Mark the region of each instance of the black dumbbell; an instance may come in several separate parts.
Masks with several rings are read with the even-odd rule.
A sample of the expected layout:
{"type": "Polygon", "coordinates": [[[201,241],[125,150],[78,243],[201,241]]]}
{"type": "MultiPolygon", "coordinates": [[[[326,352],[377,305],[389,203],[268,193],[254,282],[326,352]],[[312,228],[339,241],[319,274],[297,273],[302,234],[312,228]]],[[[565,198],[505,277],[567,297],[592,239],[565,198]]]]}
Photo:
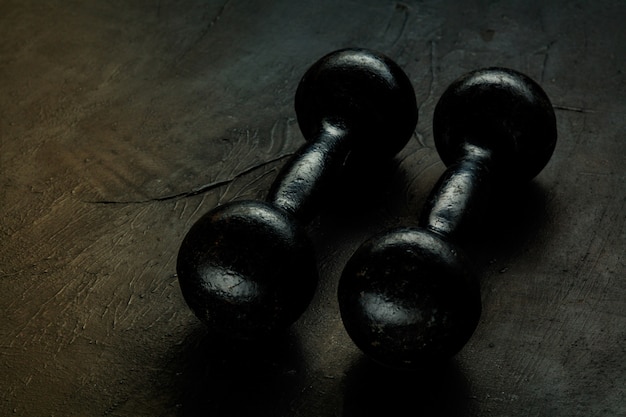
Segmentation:
{"type": "Polygon", "coordinates": [[[303,313],[313,296],[318,278],[316,262],[312,245],[303,228],[318,212],[322,204],[333,206],[331,190],[341,175],[353,162],[379,164],[382,158],[390,158],[403,148],[414,132],[418,115],[414,91],[406,74],[386,56],[363,49],[343,49],[324,56],[307,71],[298,86],[295,97],[295,108],[300,129],[307,141],[284,166],[274,182],[265,201],[236,201],[219,206],[206,214],[194,224],[182,242],[177,259],[177,274],[184,298],[197,317],[215,332],[238,339],[262,338],[286,328],[303,313]]]}
{"type": "Polygon", "coordinates": [[[526,76],[510,69],[490,68],[472,72],[453,82],[440,99],[434,113],[433,129],[436,148],[447,168],[428,198],[417,227],[407,227],[380,234],[365,242],[350,259],[341,276],[338,291],[341,316],[348,334],[361,350],[376,361],[395,368],[422,368],[453,356],[465,345],[475,330],[481,314],[481,297],[478,281],[470,263],[458,246],[459,240],[476,222],[488,203],[489,196],[500,187],[514,188],[536,176],[548,162],[555,148],[557,136],[555,115],[548,97],[538,84],[526,76]]]}

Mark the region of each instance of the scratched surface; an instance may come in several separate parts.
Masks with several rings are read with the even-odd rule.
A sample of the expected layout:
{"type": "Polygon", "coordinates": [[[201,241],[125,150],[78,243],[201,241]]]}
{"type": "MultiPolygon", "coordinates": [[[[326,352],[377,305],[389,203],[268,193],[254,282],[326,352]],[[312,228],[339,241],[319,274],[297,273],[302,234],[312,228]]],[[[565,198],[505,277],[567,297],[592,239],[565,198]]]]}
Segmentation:
{"type": "Polygon", "coordinates": [[[0,415],[41,416],[357,416],[380,415],[483,416],[626,416],[626,206],[626,25],[625,1],[326,1],[309,2],[252,0],[208,1],[142,0],[70,1],[0,0],[0,405],[0,415]],[[431,120],[434,104],[449,82],[468,70],[495,65],[512,67],[538,80],[552,99],[558,117],[559,141],[553,160],[531,185],[495,202],[484,229],[469,248],[482,275],[483,317],[471,342],[447,365],[434,375],[399,374],[379,369],[363,358],[342,329],[335,295],[338,276],[350,255],[367,236],[392,225],[414,224],[426,195],[443,169],[432,144],[431,120]],[[392,163],[380,165],[376,181],[350,186],[348,197],[329,207],[308,227],[318,253],[321,282],[312,305],[286,336],[269,346],[229,347],[209,338],[183,301],[175,275],[175,257],[182,237],[198,217],[218,204],[242,198],[262,198],[284,160],[302,143],[292,106],[295,87],[306,68],[325,53],[346,46],[371,47],[387,54],[405,69],[415,88],[421,115],[414,138],[392,163]]]}

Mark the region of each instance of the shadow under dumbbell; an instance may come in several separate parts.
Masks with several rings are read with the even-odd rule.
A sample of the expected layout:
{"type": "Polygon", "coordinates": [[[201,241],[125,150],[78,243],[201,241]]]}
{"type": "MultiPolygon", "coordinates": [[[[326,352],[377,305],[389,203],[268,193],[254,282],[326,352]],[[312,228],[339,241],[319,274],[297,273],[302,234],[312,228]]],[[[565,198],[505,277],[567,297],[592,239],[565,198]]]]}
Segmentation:
{"type": "Polygon", "coordinates": [[[518,258],[530,249],[539,254],[552,232],[548,229],[554,209],[548,192],[540,182],[536,180],[521,185],[516,189],[510,189],[498,194],[498,198],[492,198],[489,206],[481,221],[472,228],[463,238],[463,245],[479,270],[492,263],[497,262],[501,267],[503,263],[520,262],[518,258]]]}
{"type": "Polygon", "coordinates": [[[344,405],[342,417],[391,416],[418,416],[422,415],[435,416],[458,417],[468,416],[470,412],[469,402],[471,398],[468,381],[454,359],[448,361],[434,369],[425,369],[418,371],[398,371],[380,366],[364,355],[346,373],[344,388],[344,405]]]}
{"type": "Polygon", "coordinates": [[[172,395],[179,415],[188,416],[208,415],[220,417],[289,415],[292,400],[302,390],[304,374],[302,368],[304,364],[298,337],[293,331],[268,341],[240,342],[222,341],[204,329],[198,329],[185,340],[180,351],[175,353],[174,366],[180,369],[172,395]]]}
{"type": "Polygon", "coordinates": [[[398,157],[386,160],[366,162],[354,161],[337,181],[330,197],[334,204],[327,210],[323,210],[318,221],[324,224],[324,227],[335,226],[366,236],[373,230],[382,230],[398,223],[396,212],[406,199],[404,194],[406,185],[409,181],[409,174],[398,157]],[[371,165],[376,163],[375,168],[371,165]]]}

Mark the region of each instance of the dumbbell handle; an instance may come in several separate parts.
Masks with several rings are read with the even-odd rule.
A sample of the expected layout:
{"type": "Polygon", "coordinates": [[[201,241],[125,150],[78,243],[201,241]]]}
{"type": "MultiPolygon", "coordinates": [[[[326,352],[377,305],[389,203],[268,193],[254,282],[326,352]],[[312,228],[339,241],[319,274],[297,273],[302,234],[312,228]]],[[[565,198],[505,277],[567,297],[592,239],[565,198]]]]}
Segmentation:
{"type": "Polygon", "coordinates": [[[272,204],[288,212],[306,224],[317,214],[319,208],[339,176],[343,163],[350,151],[350,136],[347,130],[325,123],[324,128],[317,138],[313,138],[298,149],[294,155],[283,167],[270,188],[266,200],[272,204]]]}
{"type": "Polygon", "coordinates": [[[466,144],[464,148],[464,155],[449,166],[439,179],[429,195],[423,208],[419,223],[421,227],[452,240],[457,240],[470,225],[476,222],[484,212],[490,195],[493,181],[492,174],[492,151],[476,145],[466,144]]]}

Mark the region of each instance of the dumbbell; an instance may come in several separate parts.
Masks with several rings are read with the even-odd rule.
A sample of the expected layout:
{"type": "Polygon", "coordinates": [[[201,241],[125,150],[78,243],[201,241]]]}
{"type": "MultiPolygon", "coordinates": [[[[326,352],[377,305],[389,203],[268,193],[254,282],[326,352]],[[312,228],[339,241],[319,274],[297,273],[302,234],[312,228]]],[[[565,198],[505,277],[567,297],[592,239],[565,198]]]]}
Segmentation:
{"type": "Polygon", "coordinates": [[[548,97],[538,84],[528,77],[511,69],[489,68],[468,73],[452,83],[437,103],[434,114],[433,131],[436,148],[447,169],[438,181],[427,199],[417,227],[405,227],[376,235],[361,245],[347,263],[340,278],[338,293],[341,317],[347,332],[357,346],[373,360],[393,368],[410,369],[423,369],[452,357],[467,343],[477,326],[482,308],[479,282],[469,260],[460,247],[460,242],[471,240],[469,232],[480,233],[480,217],[487,207],[490,195],[503,191],[503,187],[514,189],[537,175],[548,162],[555,148],[557,136],[555,115],[548,97]]]}
{"type": "Polygon", "coordinates": [[[295,94],[295,109],[299,126],[307,142],[297,150],[281,170],[271,186],[265,201],[234,201],[219,206],[202,216],[190,229],[180,247],[177,260],[177,275],[184,299],[195,314],[213,332],[232,339],[262,339],[281,331],[298,319],[312,299],[318,279],[317,267],[312,244],[304,228],[319,212],[321,205],[333,206],[333,188],[349,167],[367,165],[373,169],[384,158],[391,158],[403,148],[413,134],[417,122],[418,112],[414,91],[408,77],[391,59],[374,51],[351,48],[329,53],[311,66],[300,81],[295,94]]]}

